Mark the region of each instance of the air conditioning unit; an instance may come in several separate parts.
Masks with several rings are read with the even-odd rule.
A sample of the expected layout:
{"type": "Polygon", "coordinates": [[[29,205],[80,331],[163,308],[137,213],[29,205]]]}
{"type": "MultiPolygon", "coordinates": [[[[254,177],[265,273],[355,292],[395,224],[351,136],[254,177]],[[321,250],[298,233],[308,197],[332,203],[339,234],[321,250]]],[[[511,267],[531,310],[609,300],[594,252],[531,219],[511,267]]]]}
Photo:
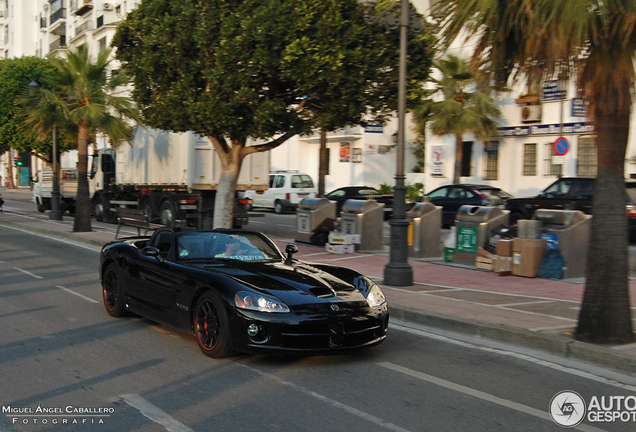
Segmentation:
{"type": "Polygon", "coordinates": [[[113,3],[103,3],[103,10],[108,11],[109,11],[113,10],[114,6],[113,3]]]}
{"type": "Polygon", "coordinates": [[[49,7],[49,4],[48,3],[44,3],[43,5],[43,9],[44,11],[48,11],[49,7]]]}
{"type": "Polygon", "coordinates": [[[521,116],[523,123],[528,123],[541,122],[541,113],[542,115],[541,105],[527,105],[522,107],[521,116]]]}

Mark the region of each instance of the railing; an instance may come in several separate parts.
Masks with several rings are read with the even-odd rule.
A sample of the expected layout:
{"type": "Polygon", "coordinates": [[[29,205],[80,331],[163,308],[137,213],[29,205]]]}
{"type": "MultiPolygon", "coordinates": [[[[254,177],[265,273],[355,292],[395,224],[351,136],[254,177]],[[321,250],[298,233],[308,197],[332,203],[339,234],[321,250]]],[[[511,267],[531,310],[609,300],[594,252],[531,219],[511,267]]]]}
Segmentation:
{"type": "Polygon", "coordinates": [[[60,8],[51,14],[50,18],[50,22],[51,26],[52,24],[60,19],[65,19],[66,17],[66,8],[60,8]]]}
{"type": "Polygon", "coordinates": [[[51,52],[63,47],[66,47],[66,39],[65,35],[63,35],[58,39],[50,44],[50,52],[51,52]]]}
{"type": "Polygon", "coordinates": [[[94,21],[90,20],[85,22],[76,28],[75,32],[75,36],[78,36],[83,33],[93,28],[93,22],[94,21]]]}

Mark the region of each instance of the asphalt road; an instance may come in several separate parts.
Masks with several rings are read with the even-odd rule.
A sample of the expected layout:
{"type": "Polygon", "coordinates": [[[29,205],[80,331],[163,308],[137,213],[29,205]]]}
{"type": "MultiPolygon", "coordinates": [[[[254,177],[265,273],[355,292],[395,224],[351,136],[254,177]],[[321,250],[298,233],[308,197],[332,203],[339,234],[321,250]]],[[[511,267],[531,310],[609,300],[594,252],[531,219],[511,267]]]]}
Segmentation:
{"type": "MultiPolygon", "coordinates": [[[[635,397],[634,381],[601,378],[591,371],[584,373],[524,354],[486,346],[483,342],[433,334],[426,329],[392,323],[387,341],[379,347],[344,356],[288,357],[239,356],[224,360],[211,360],[200,354],[194,337],[139,318],[111,319],[104,310],[97,273],[98,248],[34,235],[0,225],[0,385],[0,432],[65,431],[280,431],[551,431],[562,430],[550,418],[547,410],[554,395],[565,390],[577,391],[586,401],[593,397],[635,397]],[[102,408],[101,414],[77,413],[88,408],[102,408]],[[42,409],[55,412],[42,416],[42,409]]],[[[635,421],[584,425],[583,430],[633,431],[635,421]]]]}

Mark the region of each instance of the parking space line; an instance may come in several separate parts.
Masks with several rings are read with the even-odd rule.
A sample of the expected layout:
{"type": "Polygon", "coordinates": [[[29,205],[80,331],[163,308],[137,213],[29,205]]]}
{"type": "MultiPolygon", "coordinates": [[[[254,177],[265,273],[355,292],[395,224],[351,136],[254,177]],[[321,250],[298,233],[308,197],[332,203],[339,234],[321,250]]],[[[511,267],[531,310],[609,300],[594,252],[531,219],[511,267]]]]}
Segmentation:
{"type": "Polygon", "coordinates": [[[192,429],[177,420],[164,411],[152,404],[142,397],[137,394],[128,394],[120,396],[127,404],[136,409],[144,416],[152,421],[161,425],[166,428],[167,431],[172,432],[194,432],[192,429]]]}
{"type": "Polygon", "coordinates": [[[43,277],[35,274],[23,269],[17,267],[13,267],[14,270],[17,270],[23,273],[33,277],[37,279],[43,279],[43,277]]]}
{"type": "MultiPolygon", "coordinates": [[[[546,420],[552,424],[552,419],[547,411],[543,411],[521,404],[508,400],[474,389],[439,378],[387,362],[380,362],[378,365],[391,370],[449,389],[457,392],[508,408],[546,420]]],[[[594,432],[598,432],[603,430],[594,427],[582,424],[574,428],[580,430],[594,432]]]]}
{"type": "Polygon", "coordinates": [[[91,298],[90,298],[72,290],[62,286],[56,286],[56,288],[58,288],[66,292],[77,296],[92,303],[98,303],[100,302],[95,300],[91,298]]]}

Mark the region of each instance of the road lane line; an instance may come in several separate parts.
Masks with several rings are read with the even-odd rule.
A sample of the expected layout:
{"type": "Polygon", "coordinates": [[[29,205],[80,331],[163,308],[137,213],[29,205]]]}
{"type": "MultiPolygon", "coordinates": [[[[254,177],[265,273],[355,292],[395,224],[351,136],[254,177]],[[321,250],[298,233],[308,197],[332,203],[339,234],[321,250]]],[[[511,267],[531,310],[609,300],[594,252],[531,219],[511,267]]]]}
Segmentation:
{"type": "Polygon", "coordinates": [[[99,301],[97,301],[89,297],[83,295],[79,293],[65,287],[61,286],[56,286],[56,288],[58,288],[64,291],[77,296],[92,303],[99,303],[99,301]]]}
{"type": "Polygon", "coordinates": [[[273,375],[243,364],[237,363],[241,366],[255,373],[264,377],[269,378],[283,385],[290,387],[295,390],[334,407],[342,410],[389,430],[399,432],[410,432],[410,431],[392,423],[386,421],[367,413],[329,398],[296,384],[273,375]]]}
{"type": "MultiPolygon", "coordinates": [[[[387,362],[376,363],[383,367],[427,382],[483,400],[549,421],[550,423],[554,423],[548,412],[539,410],[477,390],[439,378],[387,362]]],[[[574,429],[585,431],[594,432],[604,431],[595,427],[581,424],[574,429]]]]}
{"type": "Polygon", "coordinates": [[[37,279],[43,279],[43,277],[38,275],[36,275],[28,271],[17,267],[13,267],[14,270],[17,270],[23,273],[33,277],[37,279]]]}
{"type": "Polygon", "coordinates": [[[193,432],[195,431],[174,418],[164,411],[152,404],[142,397],[137,394],[128,394],[120,396],[127,404],[136,409],[143,415],[154,422],[159,424],[166,428],[167,431],[172,432],[193,432]]]}

